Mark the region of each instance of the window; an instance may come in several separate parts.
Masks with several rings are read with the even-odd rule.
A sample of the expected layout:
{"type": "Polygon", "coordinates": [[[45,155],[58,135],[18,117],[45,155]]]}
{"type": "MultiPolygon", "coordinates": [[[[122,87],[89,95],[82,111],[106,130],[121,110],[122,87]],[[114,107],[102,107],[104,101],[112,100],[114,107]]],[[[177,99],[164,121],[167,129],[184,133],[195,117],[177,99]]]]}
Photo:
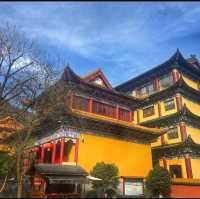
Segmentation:
{"type": "Polygon", "coordinates": [[[172,178],[182,178],[182,172],[181,165],[170,165],[169,168],[170,173],[172,178]]]}
{"type": "Polygon", "coordinates": [[[119,108],[119,120],[128,121],[130,121],[131,120],[130,115],[130,111],[129,111],[125,109],[119,108]]]}
{"type": "Polygon", "coordinates": [[[114,119],[115,115],[115,107],[110,105],[95,101],[93,101],[92,110],[93,113],[98,113],[96,114],[104,115],[109,117],[113,117],[114,119]]]}
{"type": "Polygon", "coordinates": [[[154,105],[152,105],[143,109],[143,117],[148,117],[154,115],[155,111],[154,109],[154,105]]]}
{"type": "Polygon", "coordinates": [[[165,109],[166,111],[171,110],[175,108],[175,105],[174,98],[170,98],[172,99],[168,99],[164,101],[165,109]]]}
{"type": "Polygon", "coordinates": [[[89,100],[85,98],[78,96],[74,96],[73,99],[72,108],[85,111],[88,111],[89,107],[89,100]]]}
{"type": "Polygon", "coordinates": [[[168,139],[174,139],[178,138],[178,128],[176,127],[174,128],[169,129],[167,133],[168,139]]]}
{"type": "Polygon", "coordinates": [[[144,95],[149,95],[153,94],[155,90],[154,91],[154,87],[153,83],[150,83],[148,84],[143,87],[139,89],[139,95],[143,96],[144,95]]]}
{"type": "Polygon", "coordinates": [[[160,80],[160,85],[161,89],[164,89],[172,85],[173,81],[171,73],[169,74],[167,74],[161,77],[160,80]]]}
{"type": "Polygon", "coordinates": [[[124,194],[127,196],[142,196],[144,194],[143,191],[143,183],[142,179],[140,180],[141,179],[136,180],[138,179],[127,179],[129,180],[125,180],[124,185],[124,194]]]}

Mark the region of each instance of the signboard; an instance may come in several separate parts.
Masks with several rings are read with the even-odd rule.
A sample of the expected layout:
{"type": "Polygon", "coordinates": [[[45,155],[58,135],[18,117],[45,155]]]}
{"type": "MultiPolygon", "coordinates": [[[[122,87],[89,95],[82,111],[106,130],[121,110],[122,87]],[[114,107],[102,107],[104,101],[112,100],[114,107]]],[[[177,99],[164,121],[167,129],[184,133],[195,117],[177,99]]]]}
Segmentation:
{"type": "Polygon", "coordinates": [[[143,182],[138,182],[138,181],[136,182],[132,181],[128,181],[124,183],[125,193],[125,195],[130,196],[136,196],[143,195],[143,182]]]}
{"type": "Polygon", "coordinates": [[[45,138],[40,139],[35,142],[35,145],[40,145],[44,143],[49,142],[53,140],[55,140],[61,138],[70,138],[74,139],[78,138],[79,134],[78,132],[72,129],[66,129],[62,127],[57,130],[56,131],[56,132],[49,136],[43,137],[45,138]]]}

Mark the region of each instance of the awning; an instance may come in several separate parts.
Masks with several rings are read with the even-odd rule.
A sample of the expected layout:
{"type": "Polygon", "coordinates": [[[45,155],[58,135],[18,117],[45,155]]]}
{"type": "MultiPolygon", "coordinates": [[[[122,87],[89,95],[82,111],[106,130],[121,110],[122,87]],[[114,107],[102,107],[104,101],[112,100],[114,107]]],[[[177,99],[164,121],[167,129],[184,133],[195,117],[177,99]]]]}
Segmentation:
{"type": "Polygon", "coordinates": [[[51,164],[38,164],[36,165],[35,166],[35,173],[38,174],[43,175],[47,175],[66,176],[88,176],[88,174],[82,167],[75,165],[69,165],[51,164]]]}
{"type": "Polygon", "coordinates": [[[77,177],[71,176],[45,176],[45,180],[46,178],[49,184],[84,184],[89,183],[89,181],[86,177],[76,176],[77,177]]]}
{"type": "Polygon", "coordinates": [[[98,181],[102,180],[102,179],[94,177],[89,175],[90,176],[87,176],[88,179],[94,181],[98,181]]]}

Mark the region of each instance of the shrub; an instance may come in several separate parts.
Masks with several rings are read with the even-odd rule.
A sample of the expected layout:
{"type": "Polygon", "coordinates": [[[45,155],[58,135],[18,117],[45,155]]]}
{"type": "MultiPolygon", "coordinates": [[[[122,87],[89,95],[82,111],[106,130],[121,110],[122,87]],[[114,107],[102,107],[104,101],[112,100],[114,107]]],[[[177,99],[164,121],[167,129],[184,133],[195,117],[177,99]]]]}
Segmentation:
{"type": "Polygon", "coordinates": [[[92,184],[93,189],[97,191],[98,194],[100,194],[100,196],[105,196],[103,195],[107,194],[107,196],[111,197],[116,194],[116,191],[119,184],[119,175],[118,177],[119,171],[115,164],[107,164],[103,162],[100,162],[95,165],[90,173],[94,177],[102,179],[103,180],[97,181],[93,181],[92,184]]]}
{"type": "Polygon", "coordinates": [[[152,196],[154,197],[158,197],[160,194],[164,196],[168,196],[170,192],[171,181],[170,174],[167,169],[164,168],[159,166],[160,165],[156,165],[154,169],[149,172],[149,174],[146,179],[145,186],[146,184],[146,189],[151,192],[152,196]]]}

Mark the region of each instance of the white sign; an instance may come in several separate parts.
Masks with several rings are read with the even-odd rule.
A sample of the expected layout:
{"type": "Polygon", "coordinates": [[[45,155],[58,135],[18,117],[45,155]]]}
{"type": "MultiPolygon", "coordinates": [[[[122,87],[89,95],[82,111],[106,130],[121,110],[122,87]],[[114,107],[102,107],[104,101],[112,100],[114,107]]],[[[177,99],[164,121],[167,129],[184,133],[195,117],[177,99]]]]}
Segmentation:
{"type": "Polygon", "coordinates": [[[74,139],[78,138],[79,135],[80,134],[72,129],[67,129],[67,130],[62,127],[60,128],[56,131],[56,132],[51,135],[38,140],[35,143],[35,145],[40,145],[44,143],[48,143],[47,142],[61,138],[74,138],[74,139]]]}
{"type": "Polygon", "coordinates": [[[143,183],[141,182],[134,182],[128,181],[130,182],[125,182],[124,187],[125,185],[125,195],[130,196],[138,196],[143,194],[143,183]]]}

